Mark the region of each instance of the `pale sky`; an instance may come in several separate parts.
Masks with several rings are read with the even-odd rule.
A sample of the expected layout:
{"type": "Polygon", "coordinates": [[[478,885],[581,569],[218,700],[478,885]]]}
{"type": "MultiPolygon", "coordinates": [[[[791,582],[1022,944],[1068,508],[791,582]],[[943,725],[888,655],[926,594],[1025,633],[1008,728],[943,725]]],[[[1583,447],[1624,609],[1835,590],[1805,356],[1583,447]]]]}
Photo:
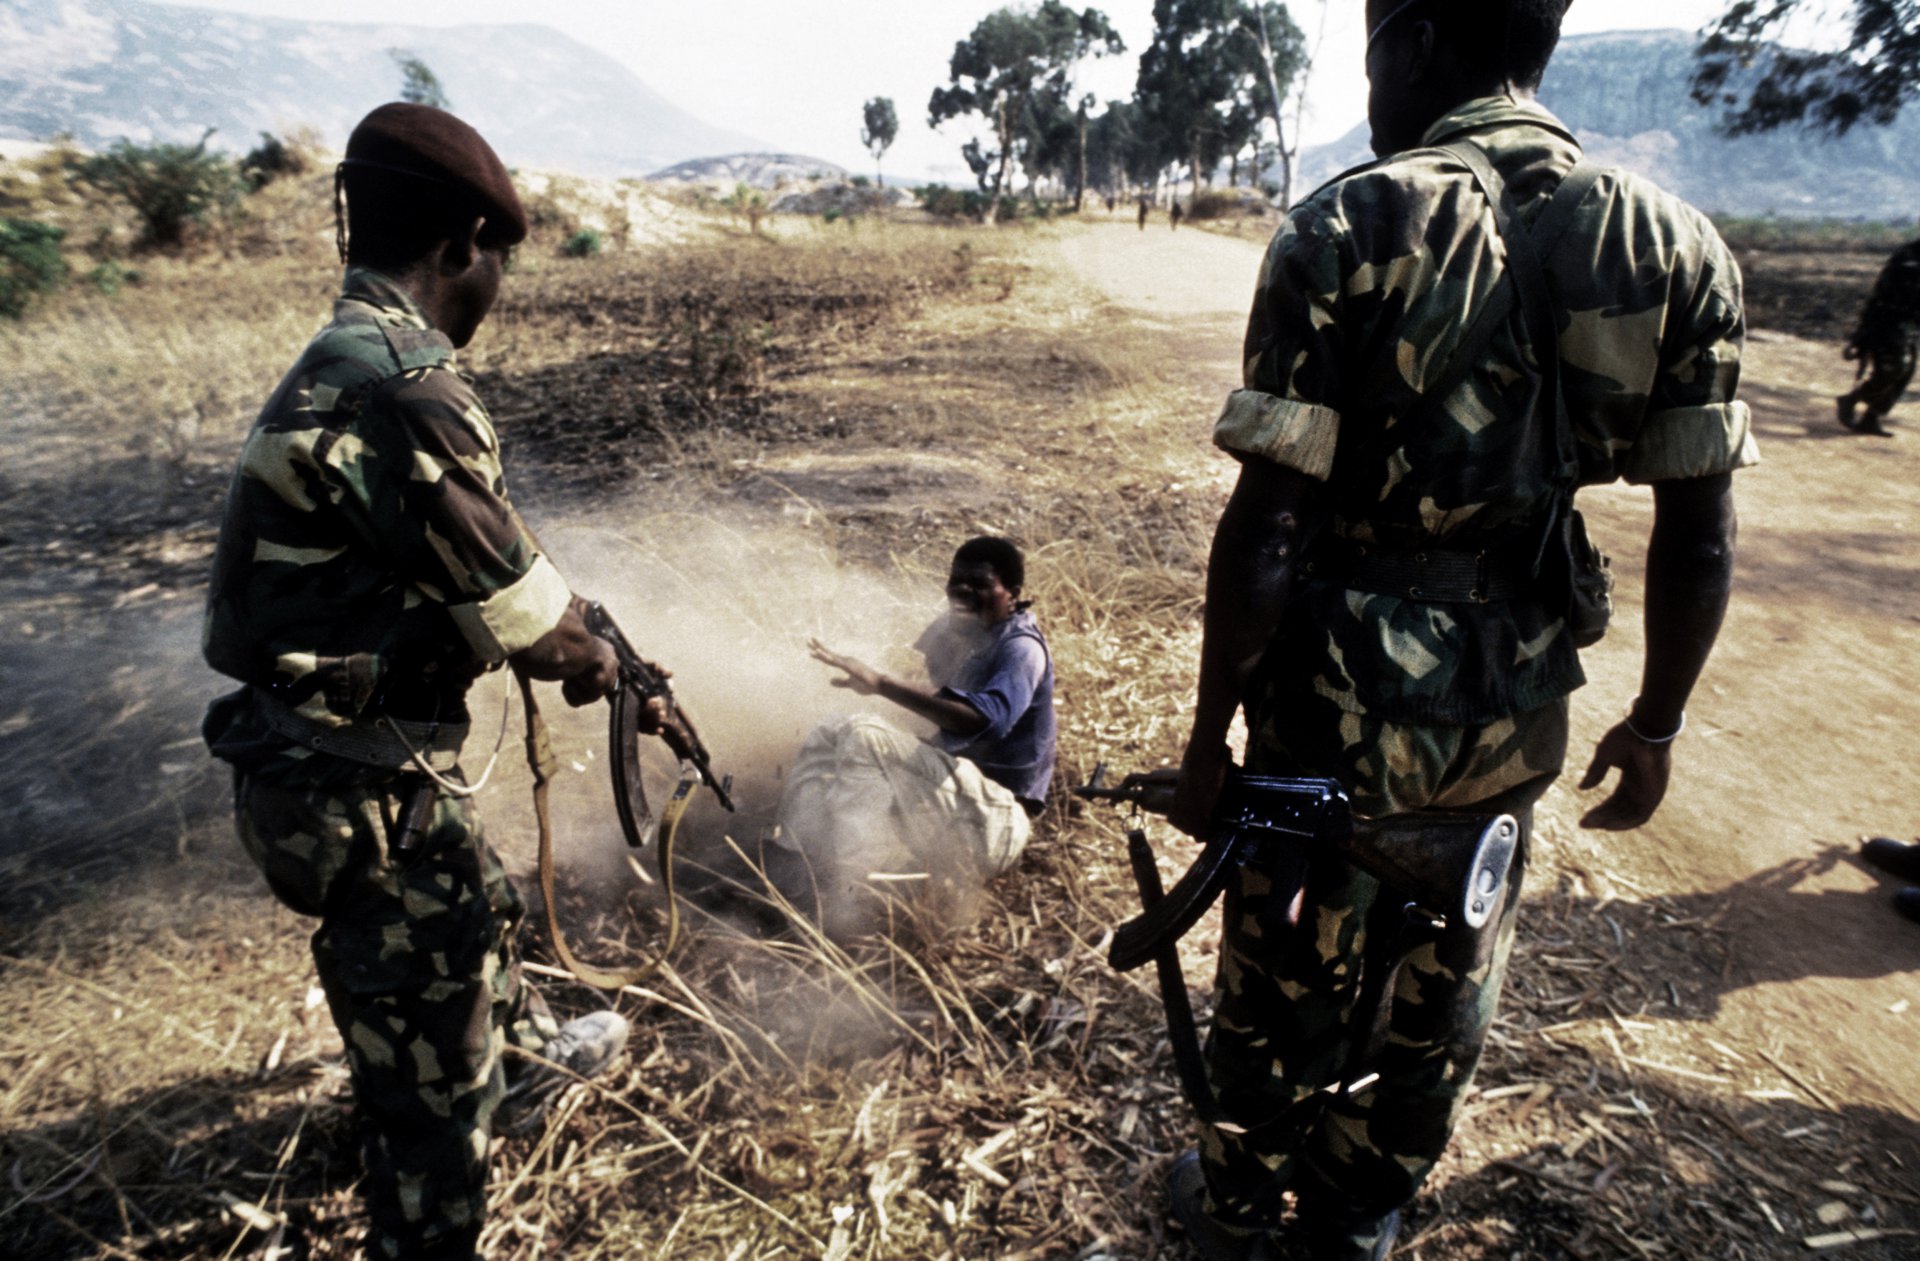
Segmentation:
{"type": "MultiPolygon", "coordinates": [[[[719,0],[547,0],[536,6],[521,0],[327,0],[197,0],[192,6],[297,18],[439,26],[536,22],[551,26],[619,60],[665,98],[710,124],[758,137],[773,148],[823,158],[861,172],[872,165],[859,140],[862,101],[877,95],[894,99],[901,127],[884,167],[900,174],[967,178],[957,151],[971,133],[956,121],[935,132],[926,127],[926,105],[933,88],[946,83],[953,46],[985,15],[1007,0],[719,0]]],[[[1315,71],[1306,139],[1309,144],[1336,139],[1365,116],[1363,0],[1326,0],[1326,36],[1315,71]]],[[[1576,0],[1566,18],[1565,32],[1672,28],[1695,31],[1724,9],[1729,0],[1576,0]]],[[[1152,38],[1152,0],[1092,0],[1122,33],[1128,51],[1087,65],[1081,84],[1104,99],[1130,97],[1138,56],[1152,38]]],[[[1321,7],[1320,0],[1291,0],[1290,9],[1311,40],[1321,7]]]]}

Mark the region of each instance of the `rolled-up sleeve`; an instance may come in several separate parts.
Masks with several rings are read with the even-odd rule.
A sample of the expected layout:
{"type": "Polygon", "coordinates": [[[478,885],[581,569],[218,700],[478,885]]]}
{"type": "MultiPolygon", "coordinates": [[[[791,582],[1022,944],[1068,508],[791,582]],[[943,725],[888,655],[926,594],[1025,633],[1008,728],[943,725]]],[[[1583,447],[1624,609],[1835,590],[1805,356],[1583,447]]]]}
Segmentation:
{"type": "Polygon", "coordinates": [[[392,379],[376,391],[360,424],[363,439],[330,463],[342,511],[423,598],[444,605],[479,659],[494,663],[526,647],[557,626],[571,599],[568,585],[540,549],[508,499],[492,422],[467,383],[451,370],[431,367],[392,379]]]}
{"type": "Polygon", "coordinates": [[[1232,393],[1213,429],[1213,443],[1230,453],[1266,459],[1322,481],[1330,475],[1340,427],[1340,413],[1332,404],[1341,392],[1339,307],[1345,270],[1329,208],[1312,201],[1294,209],[1274,238],[1263,261],[1245,336],[1243,388],[1232,393]]]}
{"type": "Polygon", "coordinates": [[[1750,408],[1736,398],[1745,334],[1741,279],[1737,264],[1708,223],[1699,226],[1704,264],[1690,302],[1672,315],[1642,427],[1622,459],[1620,472],[1627,481],[1638,484],[1722,474],[1760,462],[1752,431],[1750,408]]]}

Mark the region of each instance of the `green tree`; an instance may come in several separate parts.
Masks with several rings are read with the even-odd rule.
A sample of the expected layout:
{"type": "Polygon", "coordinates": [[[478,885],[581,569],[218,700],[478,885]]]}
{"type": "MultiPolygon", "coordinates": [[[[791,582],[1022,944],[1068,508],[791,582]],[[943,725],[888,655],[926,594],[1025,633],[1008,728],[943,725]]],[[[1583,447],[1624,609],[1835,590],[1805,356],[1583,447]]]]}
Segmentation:
{"type": "Polygon", "coordinates": [[[69,270],[59,248],[66,233],[61,228],[34,220],[0,217],[0,317],[19,318],[37,299],[67,284],[69,270]]]}
{"type": "Polygon", "coordinates": [[[880,172],[880,162],[885,152],[897,137],[898,121],[892,98],[876,97],[864,103],[861,140],[871,153],[876,163],[876,179],[879,186],[884,187],[884,180],[880,172]]]}
{"type": "Polygon", "coordinates": [[[1125,51],[1123,42],[1104,14],[1092,8],[1077,12],[1058,0],[1043,0],[1036,8],[1002,8],[979,21],[968,39],[957,43],[950,62],[950,84],[934,90],[929,102],[929,126],[937,128],[950,119],[975,114],[991,128],[994,147],[989,151],[978,138],[969,140],[962,151],[983,192],[989,194],[992,216],[1000,217],[1008,167],[1016,155],[1016,145],[1031,147],[1035,119],[1052,117],[1055,106],[1072,99],[1074,72],[1083,58],[1125,51]],[[1033,109],[1036,95],[1043,97],[1040,110],[1033,109]]]}
{"type": "MultiPolygon", "coordinates": [[[[1279,150],[1287,154],[1283,116],[1290,87],[1305,63],[1304,39],[1282,4],[1241,0],[1155,0],[1155,40],[1141,59],[1136,95],[1163,147],[1159,155],[1162,169],[1187,163],[1196,189],[1223,160],[1255,145],[1261,120],[1271,120],[1279,150]]],[[[1291,163],[1283,161],[1283,184],[1291,191],[1291,163]]]]}
{"type": "Polygon", "coordinates": [[[441,82],[423,60],[408,50],[391,47],[389,54],[402,73],[400,100],[409,103],[425,105],[445,110],[452,108],[441,82]]]}
{"type": "Polygon", "coordinates": [[[1786,47],[1794,19],[1818,16],[1823,7],[1808,0],[1736,0],[1703,32],[1691,86],[1695,101],[1724,109],[1723,130],[1739,136],[1797,124],[1839,135],[1861,123],[1888,125],[1920,94],[1920,0],[1848,0],[1845,47],[1820,52],[1786,47]]]}
{"type": "Polygon", "coordinates": [[[210,212],[234,205],[240,196],[244,185],[232,161],[207,149],[207,142],[215,131],[210,127],[194,146],[171,143],[137,144],[123,138],[82,165],[81,177],[104,191],[126,200],[144,224],[141,245],[170,250],[182,244],[188,225],[203,223],[210,212]]]}

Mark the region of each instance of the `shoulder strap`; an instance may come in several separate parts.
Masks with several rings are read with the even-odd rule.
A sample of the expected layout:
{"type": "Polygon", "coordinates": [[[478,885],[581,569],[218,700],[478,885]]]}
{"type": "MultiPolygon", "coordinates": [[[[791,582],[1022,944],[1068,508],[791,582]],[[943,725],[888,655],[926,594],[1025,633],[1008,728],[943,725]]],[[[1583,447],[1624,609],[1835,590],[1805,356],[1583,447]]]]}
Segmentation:
{"type": "MultiPolygon", "coordinates": [[[[1558,324],[1547,283],[1544,259],[1561,241],[1577,209],[1598,178],[1599,168],[1581,158],[1563,180],[1533,228],[1514,223],[1504,183],[1482,148],[1465,140],[1445,147],[1447,151],[1467,166],[1489,201],[1498,232],[1506,249],[1511,286],[1501,292],[1511,292],[1517,300],[1542,372],[1547,376],[1554,414],[1556,452],[1560,465],[1559,478],[1570,483],[1577,480],[1579,458],[1562,390],[1558,324]]],[[[1486,349],[1483,341],[1472,356],[1458,355],[1467,362],[1449,364],[1450,389],[1478,362],[1486,349]]],[[[1492,328],[1484,334],[1490,340],[1492,328]]]]}

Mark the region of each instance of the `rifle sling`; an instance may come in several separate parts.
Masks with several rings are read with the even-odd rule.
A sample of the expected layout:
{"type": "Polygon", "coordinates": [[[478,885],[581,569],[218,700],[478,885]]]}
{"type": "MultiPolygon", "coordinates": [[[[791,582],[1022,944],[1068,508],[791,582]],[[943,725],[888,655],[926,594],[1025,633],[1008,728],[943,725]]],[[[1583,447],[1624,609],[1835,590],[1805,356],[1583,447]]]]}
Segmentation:
{"type": "MultiPolygon", "coordinates": [[[[667,918],[664,943],[654,960],[623,970],[600,969],[580,960],[571,949],[558,920],[555,865],[549,803],[549,785],[557,765],[546,724],[539,711],[528,675],[516,670],[526,716],[526,752],[534,781],[533,796],[538,829],[538,874],[549,935],[562,965],[583,983],[611,992],[641,982],[663,965],[677,941],[679,926],[672,857],[679,824],[691,800],[696,781],[683,778],[661,816],[657,859],[667,918]]],[[[628,786],[639,784],[635,740],[629,735],[623,750],[616,750],[613,759],[617,786],[623,759],[633,759],[628,786]]],[[[627,791],[621,790],[617,799],[624,831],[632,823],[627,791]]],[[[616,736],[624,722],[617,702],[613,724],[616,736]]],[[[628,831],[629,843],[635,844],[633,831],[628,831]]],[[[645,798],[641,795],[641,809],[645,814],[645,798]]]]}

